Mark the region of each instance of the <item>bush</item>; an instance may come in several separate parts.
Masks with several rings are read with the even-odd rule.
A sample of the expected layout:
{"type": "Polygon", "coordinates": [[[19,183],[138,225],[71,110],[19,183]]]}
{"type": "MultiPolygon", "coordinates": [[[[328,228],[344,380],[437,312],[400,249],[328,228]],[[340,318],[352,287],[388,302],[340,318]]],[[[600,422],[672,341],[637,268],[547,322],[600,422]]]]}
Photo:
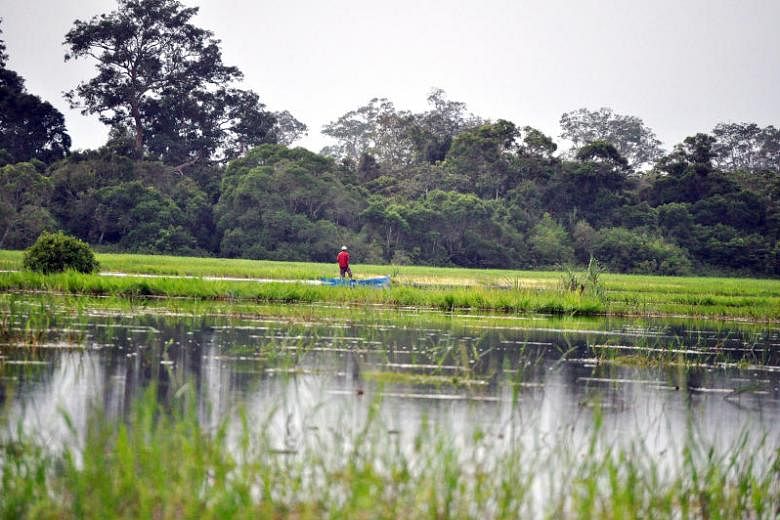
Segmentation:
{"type": "Polygon", "coordinates": [[[53,233],[43,232],[33,245],[25,251],[23,259],[24,268],[30,270],[46,274],[64,271],[70,269],[84,273],[91,273],[99,269],[99,264],[88,244],[76,238],[66,235],[61,232],[53,233]]]}
{"type": "Polygon", "coordinates": [[[593,254],[603,261],[612,272],[669,275],[682,275],[687,274],[692,270],[692,266],[687,250],[656,237],[623,228],[605,228],[597,231],[593,245],[593,254]]]}

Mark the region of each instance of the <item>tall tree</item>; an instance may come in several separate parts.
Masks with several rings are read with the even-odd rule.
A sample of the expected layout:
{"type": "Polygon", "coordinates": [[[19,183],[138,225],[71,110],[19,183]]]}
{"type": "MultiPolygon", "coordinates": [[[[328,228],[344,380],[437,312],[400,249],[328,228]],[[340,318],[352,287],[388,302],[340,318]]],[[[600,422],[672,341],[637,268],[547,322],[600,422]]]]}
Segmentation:
{"type": "Polygon", "coordinates": [[[529,126],[525,126],[522,131],[524,135],[519,151],[520,155],[524,157],[531,157],[543,159],[551,159],[553,154],[557,149],[557,144],[548,136],[539,130],[529,126]]]}
{"type": "Polygon", "coordinates": [[[729,171],[742,170],[748,172],[771,172],[780,173],[780,130],[771,125],[763,128],[754,123],[720,123],[712,130],[716,141],[713,146],[715,164],[722,169],[729,171]]]}
{"type": "Polygon", "coordinates": [[[622,157],[626,158],[631,166],[637,170],[657,160],[662,154],[661,144],[652,130],[638,117],[614,113],[610,108],[603,107],[596,111],[591,111],[584,108],[565,113],[561,116],[560,125],[563,131],[561,137],[570,140],[573,144],[575,150],[595,141],[604,141],[614,146],[622,157]]]}
{"type": "Polygon", "coordinates": [[[15,72],[6,68],[7,57],[5,41],[0,39],[0,149],[5,151],[3,162],[12,163],[37,159],[47,162],[63,157],[69,151],[71,140],[66,131],[63,115],[49,103],[27,92],[24,85],[24,79],[15,72]]]}
{"type": "Polygon", "coordinates": [[[50,213],[45,207],[51,195],[52,187],[50,179],[38,172],[32,164],[26,163],[20,163],[0,167],[0,248],[22,248],[30,246],[42,231],[53,231],[56,227],[56,223],[50,213]]]}
{"type": "Polygon", "coordinates": [[[629,167],[628,162],[625,158],[621,156],[618,150],[607,141],[596,140],[580,148],[577,152],[576,159],[583,161],[589,161],[607,163],[617,168],[626,170],[629,167]]]}
{"type": "Polygon", "coordinates": [[[362,210],[358,194],[353,187],[343,185],[333,172],[334,161],[300,148],[289,149],[283,146],[266,144],[255,148],[243,157],[231,162],[225,172],[221,197],[215,209],[219,231],[223,234],[219,251],[221,255],[232,257],[287,259],[327,261],[332,259],[333,245],[355,238],[347,227],[362,210]]]}
{"type": "Polygon", "coordinates": [[[655,180],[649,193],[649,202],[654,205],[676,202],[694,203],[702,199],[716,195],[731,196],[740,190],[738,184],[718,170],[713,163],[715,153],[713,148],[716,140],[713,136],[703,133],[698,133],[693,136],[686,137],[682,143],[676,145],[671,153],[660,159],[656,165],[656,170],[666,174],[655,180]]]}
{"type": "Polygon", "coordinates": [[[368,104],[351,111],[323,127],[323,133],[336,139],[338,143],[323,150],[326,154],[339,159],[347,158],[357,163],[363,154],[371,154],[382,165],[390,167],[402,167],[414,163],[434,163],[444,160],[455,136],[464,130],[474,128],[483,123],[481,119],[467,112],[465,103],[447,100],[445,91],[433,88],[427,99],[430,109],[419,114],[404,110],[397,110],[392,101],[385,98],[374,98],[368,104]]]}
{"type": "Polygon", "coordinates": [[[462,132],[454,140],[446,160],[445,165],[465,180],[464,188],[485,198],[498,198],[503,195],[517,183],[516,172],[513,163],[518,151],[517,139],[520,133],[514,124],[505,120],[499,120],[494,123],[486,123],[476,128],[462,132]]]}
{"type": "Polygon", "coordinates": [[[385,98],[372,98],[368,104],[346,113],[336,120],[325,125],[321,132],[336,139],[337,143],[324,149],[325,154],[338,159],[349,159],[357,164],[363,154],[369,154],[375,157],[380,163],[396,165],[409,163],[412,157],[412,144],[405,132],[411,114],[406,111],[397,111],[392,101],[385,98]]]}
{"type": "Polygon", "coordinates": [[[465,103],[461,102],[448,100],[444,90],[435,87],[429,94],[427,100],[430,107],[428,111],[416,114],[410,119],[407,132],[412,141],[419,162],[435,163],[444,159],[456,135],[466,130],[475,128],[484,123],[482,119],[468,112],[465,103]]]}
{"type": "Polygon", "coordinates": [[[82,108],[83,113],[99,114],[102,121],[116,129],[126,128],[133,137],[133,151],[140,158],[147,148],[158,158],[172,162],[223,155],[229,157],[252,145],[275,141],[279,138],[272,130],[277,124],[276,116],[266,110],[255,93],[234,88],[230,85],[243,77],[238,68],[223,64],[219,44],[211,32],[194,26],[190,21],[198,11],[198,7],[185,7],[177,0],[118,0],[118,10],[97,16],[86,22],[78,20],[66,35],[65,43],[71,48],[65,59],[91,57],[97,61],[98,74],[66,94],[73,106],[82,108]]]}

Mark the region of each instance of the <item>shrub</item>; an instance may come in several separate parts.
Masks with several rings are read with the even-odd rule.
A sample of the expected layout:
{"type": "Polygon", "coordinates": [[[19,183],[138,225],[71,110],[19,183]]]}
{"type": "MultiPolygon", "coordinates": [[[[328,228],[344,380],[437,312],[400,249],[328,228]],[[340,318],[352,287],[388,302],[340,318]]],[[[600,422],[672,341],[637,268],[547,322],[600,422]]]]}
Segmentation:
{"type": "Polygon", "coordinates": [[[571,263],[574,258],[574,249],[571,244],[571,241],[565,229],[546,212],[542,218],[532,229],[528,240],[535,262],[537,266],[549,266],[557,264],[564,264],[571,263]]]}
{"type": "Polygon", "coordinates": [[[70,269],[84,273],[89,273],[99,270],[99,265],[94,254],[88,244],[76,238],[66,235],[61,232],[53,233],[43,232],[33,245],[25,251],[23,259],[24,268],[30,270],[46,274],[64,271],[70,269]]]}
{"type": "Polygon", "coordinates": [[[680,275],[689,273],[692,267],[687,250],[673,244],[666,242],[662,239],[623,228],[606,228],[598,231],[594,240],[593,249],[593,254],[603,261],[612,272],[671,275],[680,275]]]}

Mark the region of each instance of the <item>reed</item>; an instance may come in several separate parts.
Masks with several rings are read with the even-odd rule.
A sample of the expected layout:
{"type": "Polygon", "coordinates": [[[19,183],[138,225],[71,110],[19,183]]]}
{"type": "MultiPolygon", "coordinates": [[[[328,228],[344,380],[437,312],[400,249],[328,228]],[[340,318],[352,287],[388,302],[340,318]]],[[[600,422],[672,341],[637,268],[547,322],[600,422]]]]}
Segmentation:
{"type": "Polygon", "coordinates": [[[119,518],[222,518],[226,517],[365,518],[506,518],[529,517],[582,518],[773,518],[780,507],[780,455],[765,438],[747,432],[727,447],[715,447],[691,432],[680,446],[673,446],[663,462],[639,441],[613,442],[604,430],[597,410],[590,433],[580,440],[565,432],[540,445],[519,434],[502,439],[476,427],[467,439],[460,439],[424,421],[407,439],[382,425],[379,401],[372,401],[364,424],[348,432],[310,432],[306,440],[292,446],[280,447],[266,422],[254,423],[242,412],[222,421],[214,429],[202,426],[191,393],[184,387],[162,405],[154,387],[137,400],[127,418],[118,422],[93,411],[83,440],[54,447],[7,427],[0,443],[0,515],[4,518],[42,517],[119,518]]]}

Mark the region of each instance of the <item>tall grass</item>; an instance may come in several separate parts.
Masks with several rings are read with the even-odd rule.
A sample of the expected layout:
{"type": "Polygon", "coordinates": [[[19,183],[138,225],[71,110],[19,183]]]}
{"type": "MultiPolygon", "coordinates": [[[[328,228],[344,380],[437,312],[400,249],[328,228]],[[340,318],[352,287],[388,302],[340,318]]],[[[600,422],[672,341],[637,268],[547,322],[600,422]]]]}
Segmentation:
{"type": "Polygon", "coordinates": [[[290,447],[280,446],[266,423],[256,424],[239,412],[232,419],[240,424],[234,428],[226,418],[211,430],[201,425],[190,392],[178,391],[172,400],[160,405],[154,388],[137,401],[127,419],[118,423],[94,411],[83,440],[53,448],[16,430],[5,433],[0,444],[0,515],[5,518],[39,517],[122,518],[274,518],[422,518],[774,518],[780,509],[780,455],[767,440],[746,433],[726,448],[717,448],[691,433],[680,446],[671,446],[666,457],[660,458],[638,441],[612,443],[604,431],[597,412],[591,432],[580,440],[565,432],[540,444],[520,434],[500,439],[477,427],[465,441],[424,421],[408,439],[382,425],[378,400],[370,403],[366,422],[352,431],[310,431],[306,440],[290,447]]]}
{"type": "MultiPolygon", "coordinates": [[[[315,287],[304,284],[262,284],[248,279],[254,278],[277,280],[311,280],[335,274],[332,264],[138,255],[97,255],[105,270],[166,277],[117,279],[110,277],[81,278],[65,275],[38,278],[11,273],[0,273],[0,290],[22,290],[57,291],[75,294],[114,295],[125,297],[181,297],[217,300],[251,300],[295,303],[322,302],[428,307],[442,310],[469,309],[509,312],[534,312],[621,315],[709,317],[767,321],[780,321],[780,280],[768,280],[733,278],[673,277],[607,274],[597,265],[592,264],[577,285],[584,288],[583,294],[563,294],[560,273],[509,270],[357,265],[355,271],[358,277],[393,273],[393,286],[390,291],[315,287]],[[212,280],[204,278],[208,276],[241,278],[247,281],[212,280]],[[172,276],[189,276],[195,278],[176,278],[172,276]]],[[[0,250],[0,267],[13,270],[21,268],[21,253],[0,250]]],[[[569,287],[573,282],[573,273],[569,273],[569,287]]]]}
{"type": "Polygon", "coordinates": [[[319,286],[300,283],[261,283],[196,279],[164,278],[104,277],[71,272],[53,275],[43,275],[25,272],[0,274],[0,291],[37,291],[96,296],[116,296],[128,298],[178,297],[208,300],[295,303],[331,302],[340,304],[377,305],[396,307],[419,307],[450,311],[461,309],[494,310],[504,312],[537,312],[555,314],[590,315],[602,314],[606,311],[603,302],[587,295],[563,294],[557,291],[542,292],[535,290],[498,290],[480,287],[466,288],[452,288],[399,286],[383,290],[366,287],[337,287],[319,286]]]}

